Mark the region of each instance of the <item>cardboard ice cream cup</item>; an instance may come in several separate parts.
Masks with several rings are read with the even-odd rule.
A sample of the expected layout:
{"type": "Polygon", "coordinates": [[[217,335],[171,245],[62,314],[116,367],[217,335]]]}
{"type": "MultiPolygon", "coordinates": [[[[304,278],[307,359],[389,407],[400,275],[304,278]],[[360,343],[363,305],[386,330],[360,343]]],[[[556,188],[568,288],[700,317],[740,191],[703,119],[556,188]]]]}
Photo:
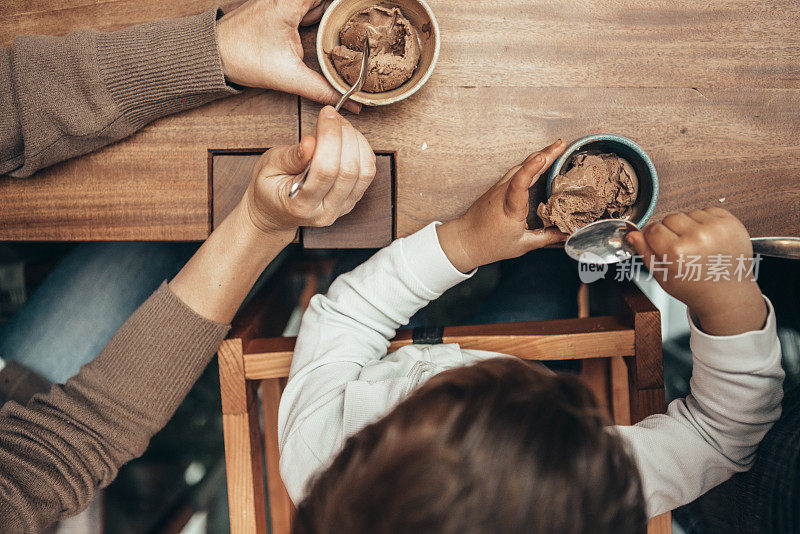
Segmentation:
{"type": "Polygon", "coordinates": [[[639,190],[630,220],[639,227],[643,227],[654,213],[658,198],[659,186],[656,170],[650,158],[640,146],[631,140],[620,135],[604,133],[599,133],[586,136],[573,141],[553,164],[548,172],[546,188],[546,198],[550,199],[553,182],[573,155],[586,150],[599,150],[603,152],[616,154],[630,163],[636,173],[639,184],[639,190]]]}
{"type": "Polygon", "coordinates": [[[340,44],[339,31],[354,14],[372,6],[397,7],[415,28],[419,36],[420,44],[420,61],[411,78],[395,89],[378,93],[358,92],[352,96],[351,100],[367,105],[385,105],[398,102],[416,93],[427,82],[435,67],[440,53],[440,33],[437,21],[431,9],[424,0],[336,0],[328,8],[321,19],[317,33],[316,48],[317,58],[324,76],[334,88],[343,94],[351,87],[336,70],[329,56],[333,48],[340,44]]]}

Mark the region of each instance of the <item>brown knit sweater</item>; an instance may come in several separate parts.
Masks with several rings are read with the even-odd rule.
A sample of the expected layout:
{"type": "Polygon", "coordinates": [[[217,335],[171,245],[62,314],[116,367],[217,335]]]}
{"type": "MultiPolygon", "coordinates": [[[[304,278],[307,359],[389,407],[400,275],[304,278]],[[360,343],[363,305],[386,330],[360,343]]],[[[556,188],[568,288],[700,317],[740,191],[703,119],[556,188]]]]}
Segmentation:
{"type": "MultiPolygon", "coordinates": [[[[123,325],[100,355],[64,385],[54,385],[48,393],[35,395],[25,406],[11,400],[0,409],[0,532],[38,532],[57,519],[76,514],[86,506],[97,489],[111,483],[121,465],[143,453],[152,435],[168,421],[227,333],[229,327],[203,319],[182,303],[164,284],[123,325]]],[[[215,23],[219,11],[215,9],[198,16],[154,22],[107,34],[84,29],[63,37],[19,36],[11,47],[0,50],[0,172],[23,177],[58,161],[83,154],[125,137],[151,120],[236,92],[225,84],[216,44],[215,23]]],[[[0,374],[0,385],[4,383],[2,374],[16,369],[10,366],[0,374]]]]}
{"type": "Polygon", "coordinates": [[[85,29],[60,37],[22,35],[16,38],[12,46],[0,50],[0,173],[20,177],[29,176],[37,170],[66,159],[87,153],[127,136],[156,118],[200,105],[237,92],[225,82],[217,47],[215,22],[220,11],[213,9],[200,15],[147,23],[111,33],[103,33],[85,29]]]}

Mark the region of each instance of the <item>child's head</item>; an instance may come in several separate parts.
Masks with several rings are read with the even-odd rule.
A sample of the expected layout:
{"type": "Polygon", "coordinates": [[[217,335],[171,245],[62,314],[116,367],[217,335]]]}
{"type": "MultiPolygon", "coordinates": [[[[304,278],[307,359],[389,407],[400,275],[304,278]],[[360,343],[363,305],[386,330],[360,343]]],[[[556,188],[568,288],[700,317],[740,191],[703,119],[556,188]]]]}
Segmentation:
{"type": "Polygon", "coordinates": [[[646,521],[644,501],[637,469],[619,437],[608,427],[589,390],[574,376],[551,373],[540,366],[509,358],[499,358],[438,374],[378,422],[367,427],[349,439],[328,470],[316,477],[306,499],[299,506],[294,531],[300,534],[333,533],[502,533],[577,534],[586,532],[616,534],[642,532],[646,521]]]}

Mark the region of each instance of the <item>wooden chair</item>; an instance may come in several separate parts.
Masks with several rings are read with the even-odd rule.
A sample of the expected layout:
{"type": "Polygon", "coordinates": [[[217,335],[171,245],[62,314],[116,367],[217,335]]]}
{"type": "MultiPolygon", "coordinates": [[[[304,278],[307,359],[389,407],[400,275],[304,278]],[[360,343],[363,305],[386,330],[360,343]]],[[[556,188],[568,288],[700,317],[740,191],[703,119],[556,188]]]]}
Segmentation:
{"type": "MultiPolygon", "coordinates": [[[[652,414],[663,412],[665,407],[659,311],[632,283],[621,286],[618,314],[589,317],[586,285],[580,291],[580,317],[573,319],[444,328],[440,331],[442,343],[459,343],[462,348],[494,351],[532,360],[583,359],[581,375],[617,424],[635,423],[652,414]]],[[[272,534],[290,533],[294,508],[279,476],[277,423],[278,405],[289,370],[296,338],[260,338],[251,318],[248,324],[237,329],[221,346],[218,355],[219,362],[231,527],[232,534],[267,532],[268,521],[264,479],[264,465],[266,469],[266,493],[269,499],[269,520],[272,534]]],[[[669,512],[650,521],[647,534],[671,534],[671,519],[669,512]]],[[[412,343],[413,331],[401,329],[391,343],[390,352],[412,343]]]]}

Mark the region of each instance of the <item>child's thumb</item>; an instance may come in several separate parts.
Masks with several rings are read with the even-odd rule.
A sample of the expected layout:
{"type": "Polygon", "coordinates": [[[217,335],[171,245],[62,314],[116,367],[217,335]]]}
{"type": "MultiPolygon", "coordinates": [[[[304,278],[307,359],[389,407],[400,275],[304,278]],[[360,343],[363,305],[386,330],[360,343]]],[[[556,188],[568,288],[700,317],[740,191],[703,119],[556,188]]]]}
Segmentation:
{"type": "Polygon", "coordinates": [[[529,251],[565,241],[568,236],[560,231],[556,228],[541,228],[534,230],[526,230],[523,238],[526,250],[529,251]]]}
{"type": "Polygon", "coordinates": [[[639,231],[635,231],[627,234],[626,236],[626,240],[636,251],[642,258],[646,266],[649,268],[654,252],[647,242],[643,232],[639,231]]]}

